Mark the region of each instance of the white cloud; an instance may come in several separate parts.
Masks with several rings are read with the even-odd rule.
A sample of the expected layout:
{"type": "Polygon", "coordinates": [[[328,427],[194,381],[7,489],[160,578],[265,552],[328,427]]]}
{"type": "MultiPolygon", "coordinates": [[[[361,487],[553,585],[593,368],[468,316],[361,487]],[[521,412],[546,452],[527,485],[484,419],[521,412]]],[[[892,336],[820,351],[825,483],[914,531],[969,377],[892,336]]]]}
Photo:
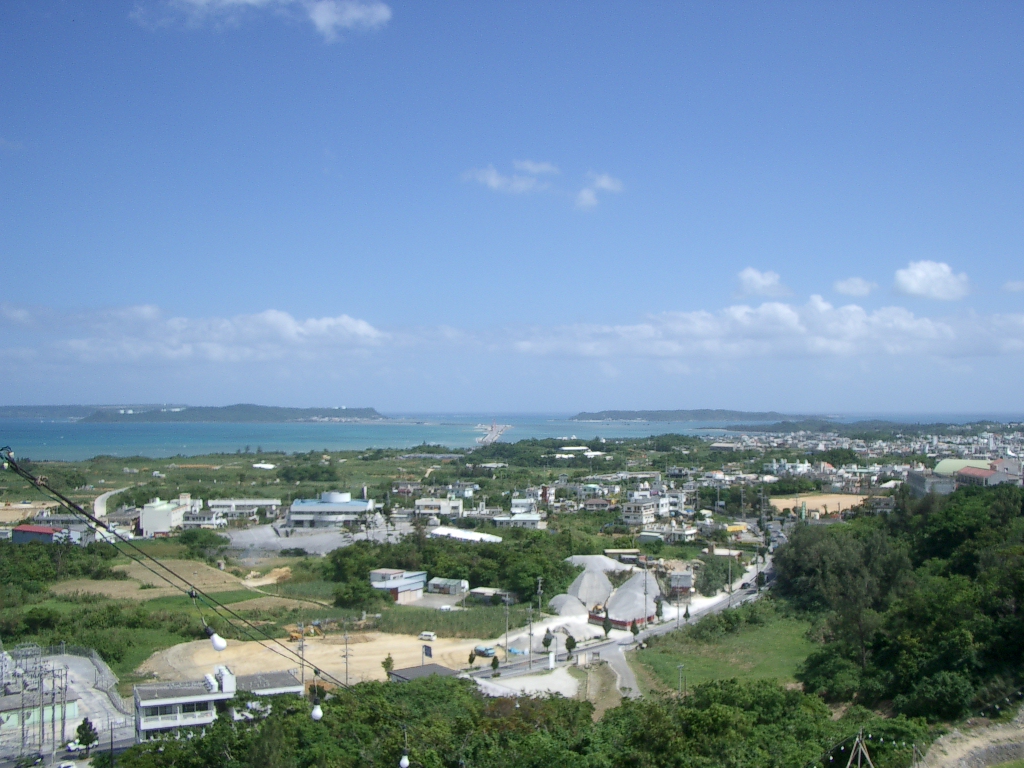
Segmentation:
{"type": "Polygon", "coordinates": [[[1006,282],[1003,286],[1003,290],[1010,292],[1024,292],[1024,280],[1020,280],[1016,281],[1010,281],[1006,282]]]}
{"type": "Polygon", "coordinates": [[[965,273],[955,274],[950,266],[946,263],[924,260],[910,263],[907,268],[895,271],[895,282],[897,290],[907,295],[947,301],[959,300],[967,295],[970,289],[969,279],[965,273]]]}
{"type": "Polygon", "coordinates": [[[762,272],[752,267],[748,267],[741,271],[738,275],[742,295],[750,295],[774,297],[779,297],[789,295],[790,291],[781,281],[780,275],[773,271],[762,272]]]}
{"type": "Polygon", "coordinates": [[[366,3],[349,0],[316,0],[312,2],[306,2],[305,6],[310,19],[326,40],[331,41],[336,39],[340,31],[354,29],[376,29],[382,27],[390,20],[392,13],[390,7],[381,2],[366,3]]]}
{"type": "MultiPolygon", "coordinates": [[[[197,23],[210,19],[220,21],[234,21],[240,18],[240,14],[252,9],[275,9],[279,10],[295,9],[301,11],[328,42],[336,40],[340,32],[359,29],[370,30],[379,29],[388,23],[392,15],[390,7],[379,0],[169,0],[170,7],[184,12],[192,22],[197,23]]],[[[167,20],[155,15],[151,9],[140,3],[132,14],[132,18],[147,27],[155,28],[163,25],[167,20]]]]}
{"type": "Polygon", "coordinates": [[[482,184],[492,190],[517,194],[538,190],[543,187],[535,176],[503,175],[491,164],[483,168],[467,171],[463,176],[464,180],[471,180],[482,184]]]}
{"type": "Polygon", "coordinates": [[[833,286],[837,292],[848,296],[861,297],[869,295],[872,291],[878,287],[877,283],[870,282],[859,277],[853,277],[836,281],[833,286]]]}
{"type": "Polygon", "coordinates": [[[607,174],[599,174],[591,173],[589,184],[578,192],[576,199],[576,207],[582,209],[590,209],[599,203],[598,192],[620,193],[624,188],[621,181],[607,174]]]}
{"type": "Polygon", "coordinates": [[[951,319],[919,317],[903,307],[887,307],[869,312],[858,305],[835,307],[816,294],[803,307],[779,302],[765,302],[759,306],[733,305],[717,311],[669,312],[652,316],[642,323],[619,325],[580,324],[550,329],[536,329],[514,342],[517,350],[531,355],[621,359],[625,357],[682,361],[693,358],[716,360],[744,360],[752,357],[778,359],[869,358],[879,354],[900,358],[926,356],[949,359],[970,355],[986,356],[1024,353],[1024,314],[951,319]]]}
{"type": "Polygon", "coordinates": [[[551,163],[542,161],[540,162],[529,160],[514,161],[513,166],[518,170],[532,175],[555,174],[561,173],[558,167],[551,163]]]}
{"type": "Polygon", "coordinates": [[[159,308],[151,306],[135,306],[78,315],[65,319],[66,333],[58,333],[53,346],[71,354],[80,362],[152,361],[247,362],[296,359],[301,360],[314,359],[333,350],[349,350],[375,346],[388,340],[390,336],[366,322],[346,315],[298,320],[287,312],[271,310],[228,318],[165,318],[159,308]]]}

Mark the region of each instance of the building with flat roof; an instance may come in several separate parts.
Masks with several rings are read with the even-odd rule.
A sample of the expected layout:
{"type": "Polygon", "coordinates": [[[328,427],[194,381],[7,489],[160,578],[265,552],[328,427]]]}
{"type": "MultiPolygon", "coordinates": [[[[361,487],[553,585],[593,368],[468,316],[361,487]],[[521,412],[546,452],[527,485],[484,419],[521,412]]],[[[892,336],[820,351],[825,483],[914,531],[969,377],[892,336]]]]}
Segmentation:
{"type": "Polygon", "coordinates": [[[956,481],[953,476],[936,474],[927,469],[923,471],[908,471],[907,482],[913,496],[919,498],[931,493],[938,495],[948,495],[954,492],[956,488],[956,481]]]}
{"type": "Polygon", "coordinates": [[[405,604],[413,602],[422,598],[427,579],[427,571],[406,571],[399,569],[380,568],[370,571],[370,583],[373,588],[388,591],[396,604],[405,604]]]}
{"type": "Polygon", "coordinates": [[[254,675],[236,677],[227,666],[218,666],[213,674],[207,674],[203,680],[183,682],[157,683],[134,686],[136,739],[140,742],[183,728],[203,727],[213,722],[218,716],[217,705],[229,701],[241,690],[260,696],[303,693],[302,683],[291,672],[266,672],[254,675]]]}
{"type": "Polygon", "coordinates": [[[542,530],[547,528],[547,524],[543,519],[541,513],[515,513],[517,514],[495,516],[492,521],[496,527],[515,528],[523,528],[537,530],[542,530]]]}
{"type": "Polygon", "coordinates": [[[375,511],[374,499],[362,499],[352,500],[350,492],[323,492],[319,499],[301,499],[293,501],[289,509],[288,525],[298,528],[325,528],[336,527],[355,522],[375,511]]]}
{"type": "Polygon", "coordinates": [[[185,515],[193,512],[197,513],[202,510],[203,503],[202,499],[192,500],[190,493],[183,493],[175,500],[163,501],[158,496],[142,507],[139,519],[139,526],[142,536],[149,538],[159,535],[166,535],[183,528],[185,515]]]}
{"type": "Polygon", "coordinates": [[[219,512],[228,520],[255,517],[262,508],[267,517],[277,517],[283,502],[279,499],[240,498],[236,499],[212,499],[207,501],[208,510],[219,512]]]}
{"type": "Polygon", "coordinates": [[[438,577],[434,577],[427,582],[427,591],[431,593],[455,595],[466,594],[469,590],[469,581],[462,579],[451,579],[438,577]]]}
{"type": "Polygon", "coordinates": [[[451,518],[463,518],[464,508],[462,499],[421,498],[414,501],[414,511],[416,516],[433,516],[438,517],[443,516],[451,518]]]}

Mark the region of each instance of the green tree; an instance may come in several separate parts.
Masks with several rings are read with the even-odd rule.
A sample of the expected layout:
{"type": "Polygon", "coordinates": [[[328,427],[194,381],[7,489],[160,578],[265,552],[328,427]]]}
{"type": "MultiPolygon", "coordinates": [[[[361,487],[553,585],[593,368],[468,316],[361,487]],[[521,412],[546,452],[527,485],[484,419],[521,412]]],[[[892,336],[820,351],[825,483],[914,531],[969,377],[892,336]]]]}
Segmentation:
{"type": "Polygon", "coordinates": [[[87,716],[79,725],[76,731],[78,741],[82,746],[86,748],[86,753],[87,757],[93,745],[97,742],[99,737],[96,729],[87,716]]]}
{"type": "Polygon", "coordinates": [[[491,662],[491,666],[492,670],[497,671],[499,667],[499,661],[497,657],[498,656],[494,656],[491,662]]]}
{"type": "Polygon", "coordinates": [[[554,637],[550,631],[551,630],[547,630],[544,635],[542,640],[542,644],[545,649],[545,652],[549,650],[551,645],[554,637]]]}
{"type": "Polygon", "coordinates": [[[607,609],[604,612],[604,616],[602,624],[602,628],[604,632],[606,638],[609,636],[610,632],[613,627],[613,624],[610,618],[607,609]]]}
{"type": "Polygon", "coordinates": [[[475,663],[476,657],[476,655],[475,650],[471,650],[469,654],[468,659],[469,666],[471,666],[475,663]]]}
{"type": "Polygon", "coordinates": [[[382,666],[386,674],[390,675],[394,667],[394,661],[392,656],[389,652],[386,657],[381,663],[382,666]]]}
{"type": "Polygon", "coordinates": [[[571,658],[574,651],[577,645],[575,638],[571,635],[567,635],[565,643],[567,654],[567,658],[571,658]]]}
{"type": "Polygon", "coordinates": [[[659,595],[656,599],[656,618],[660,621],[663,617],[663,601],[659,595]]]}
{"type": "Polygon", "coordinates": [[[635,639],[639,635],[640,630],[635,619],[634,619],[630,626],[630,631],[633,635],[635,639]]]}

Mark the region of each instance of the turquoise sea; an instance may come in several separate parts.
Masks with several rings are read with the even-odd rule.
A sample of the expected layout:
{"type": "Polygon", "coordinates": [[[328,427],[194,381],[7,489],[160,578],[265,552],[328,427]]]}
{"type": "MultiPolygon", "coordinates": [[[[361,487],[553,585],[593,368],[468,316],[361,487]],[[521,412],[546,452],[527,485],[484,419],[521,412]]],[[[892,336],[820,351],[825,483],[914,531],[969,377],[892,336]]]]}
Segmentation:
{"type": "Polygon", "coordinates": [[[667,433],[702,434],[721,430],[724,424],[688,422],[578,422],[568,420],[566,415],[525,414],[509,415],[468,415],[412,416],[380,422],[356,423],[330,423],[308,422],[263,424],[233,423],[161,423],[113,424],[27,419],[0,419],[0,446],[10,445],[17,456],[41,460],[83,460],[97,455],[163,457],[235,452],[240,449],[293,452],[316,450],[359,450],[369,448],[409,448],[426,443],[458,448],[471,448],[484,433],[477,425],[496,423],[513,425],[500,439],[509,442],[530,438],[576,437],[580,439],[638,437],[667,433]]]}

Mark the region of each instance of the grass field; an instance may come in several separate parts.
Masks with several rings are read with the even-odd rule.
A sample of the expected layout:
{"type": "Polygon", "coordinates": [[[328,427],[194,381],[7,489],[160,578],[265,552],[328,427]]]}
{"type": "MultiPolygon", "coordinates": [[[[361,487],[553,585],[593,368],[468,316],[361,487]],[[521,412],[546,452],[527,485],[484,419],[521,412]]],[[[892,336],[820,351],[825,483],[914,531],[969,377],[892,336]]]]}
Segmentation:
{"type": "Polygon", "coordinates": [[[742,679],[773,678],[783,683],[794,683],[794,674],[798,666],[814,648],[813,644],[804,637],[811,624],[800,619],[781,617],[763,625],[748,625],[735,632],[707,641],[698,641],[688,638],[682,632],[666,634],[656,645],[633,655],[633,662],[641,667],[641,687],[656,690],[675,690],[678,685],[678,665],[683,664],[686,681],[689,686],[716,679],[738,678],[742,679]]]}
{"type": "Polygon", "coordinates": [[[1010,762],[1003,763],[993,767],[994,768],[1024,768],[1024,760],[1018,760],[1010,762]]]}

